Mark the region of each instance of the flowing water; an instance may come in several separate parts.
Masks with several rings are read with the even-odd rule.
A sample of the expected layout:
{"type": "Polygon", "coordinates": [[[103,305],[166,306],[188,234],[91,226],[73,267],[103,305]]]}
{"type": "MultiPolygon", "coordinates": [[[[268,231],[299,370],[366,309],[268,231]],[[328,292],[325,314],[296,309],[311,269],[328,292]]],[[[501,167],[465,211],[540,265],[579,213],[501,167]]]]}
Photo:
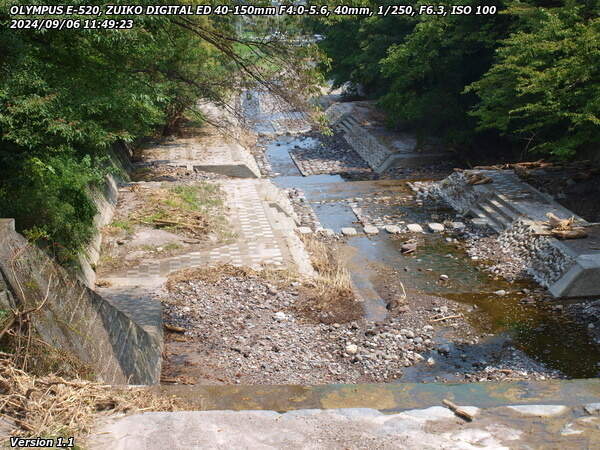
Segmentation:
{"type": "MultiPolygon", "coordinates": [[[[386,314],[385,304],[378,292],[384,282],[377,267],[386,267],[398,274],[398,280],[409,290],[443,297],[470,306],[467,320],[481,332],[489,333],[489,337],[476,345],[456,347],[449,341],[450,356],[431,368],[424,364],[408,368],[401,381],[433,381],[435,376],[444,375],[448,379],[463,366],[485,359],[487,355],[500,353],[508,341],[530,358],[573,378],[598,376],[600,351],[583,327],[548,307],[520,303],[525,295],[518,292],[525,288],[531,289],[536,287],[527,282],[513,283],[493,279],[472,261],[458,243],[446,241],[443,235],[421,234],[419,250],[415,256],[402,256],[399,247],[403,243],[384,232],[374,236],[359,236],[346,239],[353,252],[348,264],[355,285],[365,301],[365,317],[371,320],[381,320],[386,314]],[[439,274],[448,274],[449,283],[439,283],[439,274]],[[510,293],[501,297],[493,293],[501,289],[510,293]]],[[[280,187],[302,189],[323,227],[339,232],[342,227],[356,226],[357,219],[350,205],[355,198],[377,197],[382,192],[393,196],[408,199],[398,204],[373,206],[368,210],[372,217],[390,215],[409,223],[423,224],[431,221],[432,215],[440,221],[453,216],[452,212],[440,207],[419,205],[410,200],[412,193],[404,180],[348,181],[339,175],[318,175],[302,177],[288,153],[296,146],[305,147],[315,144],[314,138],[284,136],[275,138],[267,146],[266,155],[274,171],[278,174],[272,181],[280,187]]],[[[445,338],[441,335],[436,338],[443,342],[445,338]]]]}

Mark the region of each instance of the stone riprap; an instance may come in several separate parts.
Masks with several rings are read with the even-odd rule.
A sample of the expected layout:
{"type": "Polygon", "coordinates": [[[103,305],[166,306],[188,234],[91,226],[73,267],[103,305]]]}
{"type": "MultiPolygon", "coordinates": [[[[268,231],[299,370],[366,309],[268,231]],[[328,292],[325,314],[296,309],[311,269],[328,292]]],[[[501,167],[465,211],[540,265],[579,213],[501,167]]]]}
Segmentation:
{"type": "Polygon", "coordinates": [[[303,176],[322,174],[359,173],[371,172],[370,168],[362,158],[342,139],[331,138],[322,138],[323,142],[319,141],[314,148],[295,148],[289,154],[303,176]]]}
{"type": "Polygon", "coordinates": [[[400,167],[411,168],[440,162],[448,159],[448,154],[430,143],[419,146],[416,138],[409,134],[390,131],[384,126],[385,118],[382,113],[376,110],[373,102],[362,101],[337,103],[327,109],[326,115],[333,128],[342,134],[348,143],[367,163],[375,172],[382,173],[391,168],[400,167]]]}
{"type": "Polygon", "coordinates": [[[314,210],[306,200],[305,194],[302,190],[295,188],[291,188],[285,190],[285,191],[294,210],[298,223],[302,226],[317,230],[323,227],[322,226],[314,210]]]}
{"type": "Polygon", "coordinates": [[[31,316],[35,329],[46,343],[63,352],[71,354],[89,366],[98,380],[113,384],[153,384],[159,381],[162,357],[162,323],[150,331],[134,321],[126,314],[72,276],[41,251],[14,230],[14,219],[0,219],[0,268],[21,310],[41,307],[39,312],[31,316]]]}
{"type": "Polygon", "coordinates": [[[456,172],[444,180],[434,183],[412,183],[413,190],[422,198],[428,197],[444,202],[460,213],[473,217],[473,223],[489,226],[499,234],[498,240],[505,252],[509,252],[516,258],[515,262],[521,265],[522,269],[557,297],[595,296],[600,294],[600,250],[597,245],[600,240],[600,227],[590,225],[583,219],[526,183],[520,180],[513,170],[472,170],[456,172]],[[543,234],[542,222],[546,222],[548,212],[562,219],[574,218],[576,224],[585,227],[589,236],[583,239],[561,240],[543,234]],[[492,182],[473,185],[468,182],[471,176],[488,179],[492,182]]]}

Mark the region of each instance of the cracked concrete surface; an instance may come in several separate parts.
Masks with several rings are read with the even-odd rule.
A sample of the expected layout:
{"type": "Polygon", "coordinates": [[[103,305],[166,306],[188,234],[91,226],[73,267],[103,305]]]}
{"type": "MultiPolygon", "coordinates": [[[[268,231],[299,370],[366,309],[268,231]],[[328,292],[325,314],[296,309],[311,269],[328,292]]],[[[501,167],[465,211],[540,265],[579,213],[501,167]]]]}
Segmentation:
{"type": "Polygon", "coordinates": [[[475,417],[471,423],[457,417],[449,410],[440,406],[391,414],[384,414],[374,409],[356,408],[325,410],[300,410],[283,413],[272,411],[198,411],[167,413],[153,412],[111,419],[90,440],[90,448],[95,450],[144,449],[250,449],[405,449],[477,449],[486,448],[501,449],[524,448],[596,448],[600,443],[600,417],[582,414],[581,407],[570,408],[558,405],[525,405],[517,407],[500,407],[485,409],[462,407],[475,417]]]}

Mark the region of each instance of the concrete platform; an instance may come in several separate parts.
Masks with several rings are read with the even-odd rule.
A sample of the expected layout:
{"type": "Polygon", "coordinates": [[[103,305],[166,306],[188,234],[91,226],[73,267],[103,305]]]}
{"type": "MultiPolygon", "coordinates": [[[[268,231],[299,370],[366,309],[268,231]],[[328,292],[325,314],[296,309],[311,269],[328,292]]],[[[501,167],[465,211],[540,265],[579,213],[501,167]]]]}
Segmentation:
{"type": "Polygon", "coordinates": [[[190,411],[170,413],[156,412],[109,418],[101,424],[86,444],[90,449],[201,449],[208,448],[281,449],[309,449],[416,448],[421,449],[596,448],[600,443],[600,380],[552,381],[544,382],[525,382],[454,384],[395,384],[296,386],[157,386],[152,389],[164,395],[176,395],[189,401],[190,411]],[[473,416],[473,421],[465,421],[440,404],[443,399],[450,399],[473,416]]]}
{"type": "Polygon", "coordinates": [[[167,141],[144,149],[143,156],[144,163],[187,168],[189,170],[199,170],[240,178],[260,178],[260,171],[256,162],[250,152],[236,142],[229,142],[221,140],[212,140],[207,138],[203,140],[194,139],[179,139],[171,142],[167,141]]]}
{"type": "Polygon", "coordinates": [[[536,263],[541,269],[531,269],[538,272],[544,268],[544,253],[548,258],[551,252],[554,259],[562,259],[558,274],[547,277],[540,274],[539,278],[555,297],[579,297],[600,295],[600,226],[591,226],[588,222],[554,200],[523,181],[511,170],[471,170],[454,174],[437,184],[436,191],[438,196],[459,212],[474,217],[477,223],[488,226],[499,233],[509,231],[518,221],[531,223],[531,234],[535,234],[540,222],[548,221],[546,214],[551,213],[562,219],[573,217],[577,225],[585,226],[588,233],[588,238],[572,240],[560,240],[546,236],[539,236],[526,243],[532,250],[547,247],[540,255],[536,263]],[[492,182],[487,184],[471,185],[466,182],[466,175],[479,174],[490,178],[492,182]]]}
{"type": "Polygon", "coordinates": [[[510,408],[504,407],[482,410],[475,407],[463,407],[475,417],[471,423],[458,418],[449,410],[440,406],[388,415],[372,409],[303,410],[283,413],[272,411],[241,411],[179,412],[169,413],[153,412],[117,419],[105,425],[89,442],[89,449],[125,450],[134,449],[319,449],[421,449],[596,448],[600,443],[600,435],[597,431],[600,421],[600,417],[593,415],[579,415],[577,410],[557,405],[539,405],[535,407],[510,408]]]}

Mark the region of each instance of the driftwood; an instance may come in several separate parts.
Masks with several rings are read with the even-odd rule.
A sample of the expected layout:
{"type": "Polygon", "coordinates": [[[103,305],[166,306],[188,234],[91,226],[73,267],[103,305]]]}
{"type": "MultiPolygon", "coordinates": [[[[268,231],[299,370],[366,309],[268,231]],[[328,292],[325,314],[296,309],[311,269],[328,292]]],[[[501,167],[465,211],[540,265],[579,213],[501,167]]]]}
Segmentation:
{"type": "Polygon", "coordinates": [[[489,177],[484,175],[475,173],[476,174],[471,174],[467,175],[467,180],[468,184],[475,185],[486,184],[491,183],[494,181],[489,177]]]}
{"type": "Polygon", "coordinates": [[[430,322],[437,322],[445,320],[457,318],[462,317],[460,314],[455,314],[457,315],[452,315],[439,318],[430,320],[430,322]]]}
{"type": "Polygon", "coordinates": [[[550,230],[546,232],[538,233],[540,235],[549,235],[561,239],[578,239],[587,237],[588,235],[584,228],[579,226],[574,227],[575,220],[574,216],[567,219],[561,219],[554,214],[550,212],[546,214],[548,221],[544,224],[550,228],[550,230]]]}
{"type": "Polygon", "coordinates": [[[467,421],[471,421],[473,420],[473,416],[469,413],[451,401],[446,399],[445,399],[441,402],[458,416],[467,421]]]}
{"type": "Polygon", "coordinates": [[[186,331],[185,328],[180,327],[172,325],[166,324],[164,324],[164,328],[168,331],[179,333],[183,333],[186,331]]]}
{"type": "Polygon", "coordinates": [[[567,219],[561,219],[554,214],[549,211],[546,215],[547,219],[548,217],[548,222],[549,226],[553,229],[564,230],[570,230],[573,225],[575,221],[574,217],[567,219]]]}
{"type": "Polygon", "coordinates": [[[586,238],[588,235],[584,229],[580,228],[575,228],[568,230],[551,230],[551,235],[559,239],[577,239],[586,238]]]}

